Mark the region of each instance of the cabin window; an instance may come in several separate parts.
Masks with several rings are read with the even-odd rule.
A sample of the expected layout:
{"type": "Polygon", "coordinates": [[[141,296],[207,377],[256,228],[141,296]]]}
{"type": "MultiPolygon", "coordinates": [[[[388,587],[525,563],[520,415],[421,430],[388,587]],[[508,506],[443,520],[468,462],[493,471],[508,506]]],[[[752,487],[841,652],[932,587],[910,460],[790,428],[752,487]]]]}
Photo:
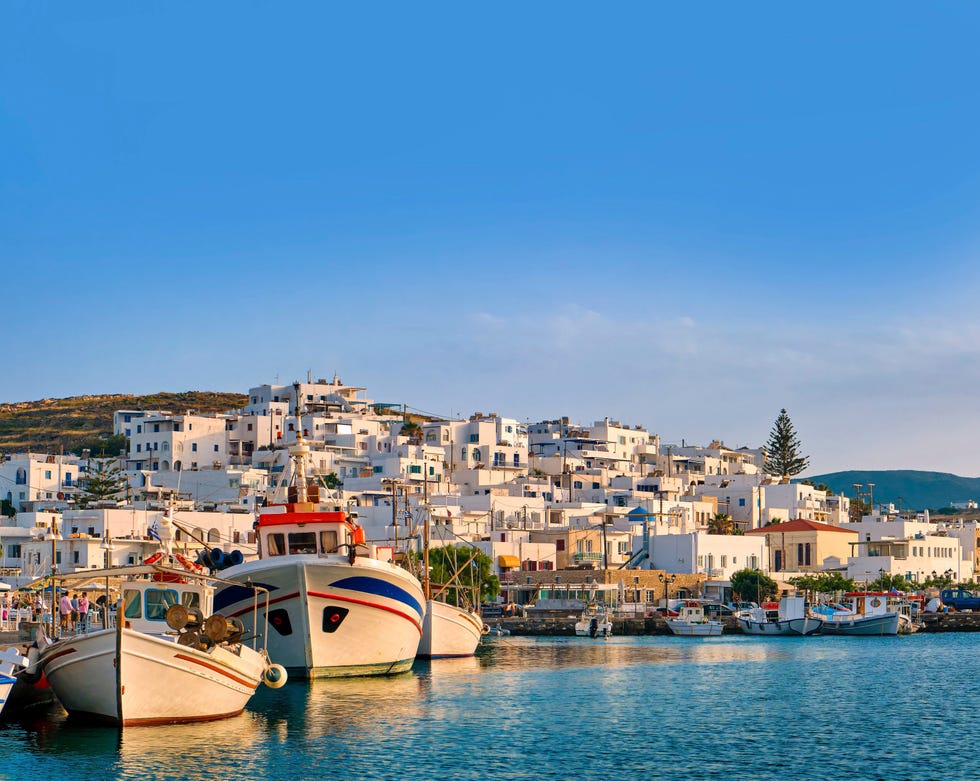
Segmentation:
{"type": "Polygon", "coordinates": [[[142,617],[142,606],[139,590],[125,590],[123,595],[124,617],[127,619],[138,619],[142,617]]]}
{"type": "Polygon", "coordinates": [[[337,552],[338,544],[338,537],[336,529],[331,531],[320,531],[320,548],[323,553],[333,553],[337,552]]]}
{"type": "Polygon", "coordinates": [[[285,555],[286,550],[284,534],[280,533],[274,533],[267,536],[268,548],[268,556],[278,556],[285,555]]]}
{"type": "Polygon", "coordinates": [[[146,589],[146,620],[162,621],[165,620],[166,612],[169,607],[179,602],[179,598],[177,592],[171,589],[146,589]]]}
{"type": "Polygon", "coordinates": [[[289,546],[288,550],[289,554],[311,554],[316,553],[316,534],[313,532],[296,532],[288,534],[289,542],[289,546]]]}

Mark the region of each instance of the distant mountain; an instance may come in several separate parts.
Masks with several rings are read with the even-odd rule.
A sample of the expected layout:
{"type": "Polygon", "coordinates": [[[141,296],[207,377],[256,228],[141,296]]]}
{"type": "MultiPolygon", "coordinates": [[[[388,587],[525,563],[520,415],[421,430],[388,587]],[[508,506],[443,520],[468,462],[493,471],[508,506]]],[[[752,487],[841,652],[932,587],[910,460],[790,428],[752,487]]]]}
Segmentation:
{"type": "Polygon", "coordinates": [[[105,446],[109,455],[116,455],[124,443],[111,438],[114,412],[123,409],[166,410],[179,414],[192,410],[198,413],[224,412],[247,405],[247,396],[237,393],[188,391],[179,393],[165,392],[141,396],[123,394],[95,395],[0,404],[0,453],[26,452],[55,453],[62,447],[67,454],[88,447],[95,456],[105,446]]]}
{"type": "Polygon", "coordinates": [[[873,484],[873,498],[876,505],[880,503],[892,503],[906,510],[940,509],[949,507],[951,502],[980,501],[980,478],[967,478],[948,473],[908,470],[883,470],[879,471],[848,471],[809,476],[804,479],[816,484],[827,484],[835,493],[855,497],[855,484],[862,484],[861,492],[867,492],[869,483],[873,484]]]}

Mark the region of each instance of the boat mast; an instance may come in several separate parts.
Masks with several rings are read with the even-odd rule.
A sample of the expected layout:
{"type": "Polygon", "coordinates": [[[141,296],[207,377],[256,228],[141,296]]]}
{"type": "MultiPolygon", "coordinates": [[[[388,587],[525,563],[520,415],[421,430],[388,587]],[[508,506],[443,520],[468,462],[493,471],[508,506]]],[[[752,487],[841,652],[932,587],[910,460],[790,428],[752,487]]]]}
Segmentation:
{"type": "Polygon", "coordinates": [[[423,447],[423,474],[424,478],[423,487],[423,506],[424,510],[423,533],[423,563],[422,582],[424,594],[427,601],[431,599],[431,591],[429,567],[430,525],[430,514],[428,502],[427,479],[427,468],[425,461],[424,444],[423,447]]]}

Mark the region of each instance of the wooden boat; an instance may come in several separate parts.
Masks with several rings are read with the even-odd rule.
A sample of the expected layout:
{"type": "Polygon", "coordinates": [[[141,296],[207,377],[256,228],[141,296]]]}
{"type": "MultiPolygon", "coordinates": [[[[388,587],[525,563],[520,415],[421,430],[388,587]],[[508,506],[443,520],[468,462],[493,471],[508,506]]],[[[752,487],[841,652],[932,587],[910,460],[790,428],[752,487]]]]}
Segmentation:
{"type": "Polygon", "coordinates": [[[306,465],[310,453],[301,436],[289,451],[294,470],[283,502],[275,502],[259,510],[256,526],[260,558],[223,569],[220,574],[227,583],[219,588],[214,605],[223,615],[241,619],[249,632],[264,631],[255,624],[268,625],[267,646],[270,655],[294,677],[309,678],[396,674],[410,670],[418,649],[426,604],[421,584],[411,573],[381,556],[377,546],[366,544],[364,531],[352,516],[334,507],[321,507],[318,483],[307,478],[306,465]],[[270,608],[253,612],[250,584],[257,583],[270,591],[270,608]]]}
{"type": "Polygon", "coordinates": [[[687,601],[677,609],[678,613],[677,617],[667,617],[666,622],[673,635],[684,636],[718,636],[722,634],[723,626],[721,621],[707,618],[700,603],[693,601],[687,601]]]}
{"type": "Polygon", "coordinates": [[[806,615],[806,606],[804,597],[785,597],[780,600],[776,618],[770,618],[768,612],[762,607],[751,608],[746,615],[740,615],[737,619],[739,627],[744,634],[769,636],[807,636],[819,632],[822,626],[821,619],[806,615]]]}
{"type": "Polygon", "coordinates": [[[287,679],[283,667],[271,663],[264,649],[259,650],[245,642],[243,625],[211,613],[214,588],[206,576],[185,567],[187,560],[174,561],[169,555],[159,563],[86,572],[84,578],[123,577],[116,627],[76,634],[42,643],[36,670],[42,672],[69,715],[122,726],[162,724],[216,720],[239,714],[262,681],[277,689],[287,679]]]}

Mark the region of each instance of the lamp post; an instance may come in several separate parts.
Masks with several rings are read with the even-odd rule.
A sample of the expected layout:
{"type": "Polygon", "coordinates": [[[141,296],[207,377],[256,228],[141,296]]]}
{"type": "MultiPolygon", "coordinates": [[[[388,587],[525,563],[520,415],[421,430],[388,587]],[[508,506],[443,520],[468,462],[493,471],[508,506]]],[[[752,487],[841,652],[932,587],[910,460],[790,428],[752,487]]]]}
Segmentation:
{"type": "Polygon", "coordinates": [[[672,574],[668,576],[663,572],[659,572],[658,575],[658,580],[664,584],[665,592],[664,590],[665,612],[665,616],[669,609],[669,603],[668,596],[670,583],[671,584],[676,581],[676,574],[672,574]]]}
{"type": "MultiPolygon", "coordinates": [[[[885,582],[885,571],[882,567],[879,571],[879,581],[882,587],[882,590],[887,590],[885,582]]],[[[890,588],[890,583],[889,586],[890,588]]]]}
{"type": "Polygon", "coordinates": [[[57,625],[55,616],[57,608],[55,585],[55,579],[57,572],[57,543],[61,538],[57,529],[57,516],[53,513],[51,523],[51,531],[49,536],[51,544],[51,638],[57,638],[57,625]]]}

